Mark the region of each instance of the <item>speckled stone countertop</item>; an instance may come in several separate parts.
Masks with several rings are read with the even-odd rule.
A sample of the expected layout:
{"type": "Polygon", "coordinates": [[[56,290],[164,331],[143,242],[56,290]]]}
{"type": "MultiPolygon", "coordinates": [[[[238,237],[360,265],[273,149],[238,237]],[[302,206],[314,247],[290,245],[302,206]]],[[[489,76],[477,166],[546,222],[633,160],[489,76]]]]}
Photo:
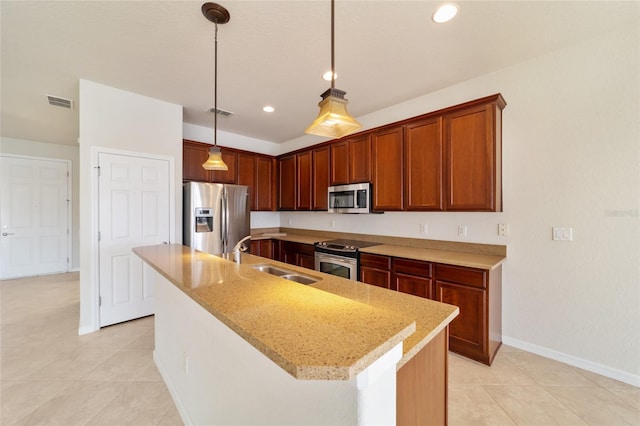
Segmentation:
{"type": "MultiPolygon", "coordinates": [[[[417,247],[382,243],[381,244],[360,249],[361,252],[403,258],[426,261],[444,264],[490,270],[494,269],[500,265],[506,260],[506,256],[494,255],[459,251],[417,247]]],[[[257,233],[251,236],[253,240],[266,239],[270,238],[285,241],[289,241],[307,244],[313,244],[318,241],[327,241],[336,238],[331,238],[326,236],[303,234],[298,234],[290,232],[274,232],[270,233],[257,233]]],[[[446,245],[446,242],[441,242],[442,245],[446,245]]]]}
{"type": "Polygon", "coordinates": [[[503,263],[506,258],[501,256],[494,256],[470,253],[439,250],[421,248],[390,245],[378,245],[370,247],[362,248],[360,251],[364,253],[378,254],[382,255],[426,261],[445,264],[489,270],[493,269],[503,263]]]}
{"type": "Polygon", "coordinates": [[[182,291],[295,378],[319,380],[347,380],[352,378],[397,344],[403,341],[403,356],[397,368],[405,363],[458,315],[457,307],[387,290],[244,253],[239,264],[177,244],[136,247],[134,252],[182,291]],[[266,263],[278,266],[321,279],[312,285],[302,285],[255,270],[249,265],[266,263]]]}

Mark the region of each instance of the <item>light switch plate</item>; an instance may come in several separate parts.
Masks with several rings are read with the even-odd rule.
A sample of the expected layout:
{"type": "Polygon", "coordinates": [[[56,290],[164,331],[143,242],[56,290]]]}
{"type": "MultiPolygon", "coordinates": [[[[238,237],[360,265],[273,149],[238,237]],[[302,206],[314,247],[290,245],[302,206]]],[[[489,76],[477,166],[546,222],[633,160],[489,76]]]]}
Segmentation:
{"type": "Polygon", "coordinates": [[[508,236],[509,234],[509,225],[507,224],[498,224],[498,235],[501,236],[508,236]]]}

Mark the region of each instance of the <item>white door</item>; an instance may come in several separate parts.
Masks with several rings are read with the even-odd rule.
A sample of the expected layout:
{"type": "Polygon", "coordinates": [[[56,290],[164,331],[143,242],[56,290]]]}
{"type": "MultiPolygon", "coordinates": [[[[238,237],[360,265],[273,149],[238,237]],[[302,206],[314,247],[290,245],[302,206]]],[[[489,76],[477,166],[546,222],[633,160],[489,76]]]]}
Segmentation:
{"type": "Polygon", "coordinates": [[[67,272],[69,267],[69,210],[70,206],[69,181],[69,170],[70,166],[69,161],[0,156],[0,279],[4,279],[55,273],[67,272]]]}
{"type": "Polygon", "coordinates": [[[148,266],[131,251],[133,247],[168,243],[170,234],[170,191],[169,161],[138,156],[103,153],[98,153],[99,255],[100,327],[154,314],[154,294],[153,275],[148,266]]]}

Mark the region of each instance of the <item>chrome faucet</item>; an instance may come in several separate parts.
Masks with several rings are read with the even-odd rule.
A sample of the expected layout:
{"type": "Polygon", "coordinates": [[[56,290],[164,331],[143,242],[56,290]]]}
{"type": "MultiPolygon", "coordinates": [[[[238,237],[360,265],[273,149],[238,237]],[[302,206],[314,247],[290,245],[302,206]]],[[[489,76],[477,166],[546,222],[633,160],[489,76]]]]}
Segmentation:
{"type": "Polygon", "coordinates": [[[244,242],[251,239],[251,235],[248,235],[240,240],[233,248],[232,250],[234,262],[238,263],[239,265],[241,257],[241,252],[245,252],[248,249],[246,245],[244,245],[244,242]]]}

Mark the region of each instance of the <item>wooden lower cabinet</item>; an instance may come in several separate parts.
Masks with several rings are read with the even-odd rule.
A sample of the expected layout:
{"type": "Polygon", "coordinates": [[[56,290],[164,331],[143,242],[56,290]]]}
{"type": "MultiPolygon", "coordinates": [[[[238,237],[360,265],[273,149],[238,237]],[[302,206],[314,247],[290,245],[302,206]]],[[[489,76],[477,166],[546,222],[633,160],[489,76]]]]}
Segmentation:
{"type": "Polygon", "coordinates": [[[501,265],[490,271],[456,266],[436,264],[435,271],[436,300],[458,306],[460,310],[460,315],[450,323],[450,349],[454,352],[486,364],[490,366],[501,343],[502,331],[502,323],[501,319],[502,305],[501,278],[502,274],[501,265]]]}
{"type": "Polygon", "coordinates": [[[250,251],[251,254],[271,259],[274,259],[274,242],[270,239],[265,239],[261,240],[251,240],[250,251]]]}
{"type": "Polygon", "coordinates": [[[410,360],[397,371],[396,382],[396,424],[400,426],[410,425],[421,426],[441,426],[447,424],[448,368],[448,329],[446,328],[438,334],[410,360]]]}
{"type": "Polygon", "coordinates": [[[280,241],[280,256],[278,260],[282,262],[311,269],[315,269],[315,249],[313,245],[286,241],[280,241]]]}
{"type": "Polygon", "coordinates": [[[391,273],[390,269],[391,261],[391,257],[362,253],[360,254],[360,281],[369,284],[384,288],[391,289],[391,273]]]}
{"type": "Polygon", "coordinates": [[[459,316],[451,322],[449,329],[449,350],[491,366],[502,339],[502,323],[501,319],[502,303],[501,265],[491,271],[480,269],[440,264],[417,260],[362,253],[360,260],[360,281],[381,287],[458,306],[460,310],[459,316]]]}
{"type": "Polygon", "coordinates": [[[435,288],[432,278],[432,263],[423,261],[399,258],[393,258],[392,263],[392,272],[393,270],[392,281],[393,281],[392,288],[404,293],[410,294],[425,298],[434,299],[435,293],[435,288]]]}

